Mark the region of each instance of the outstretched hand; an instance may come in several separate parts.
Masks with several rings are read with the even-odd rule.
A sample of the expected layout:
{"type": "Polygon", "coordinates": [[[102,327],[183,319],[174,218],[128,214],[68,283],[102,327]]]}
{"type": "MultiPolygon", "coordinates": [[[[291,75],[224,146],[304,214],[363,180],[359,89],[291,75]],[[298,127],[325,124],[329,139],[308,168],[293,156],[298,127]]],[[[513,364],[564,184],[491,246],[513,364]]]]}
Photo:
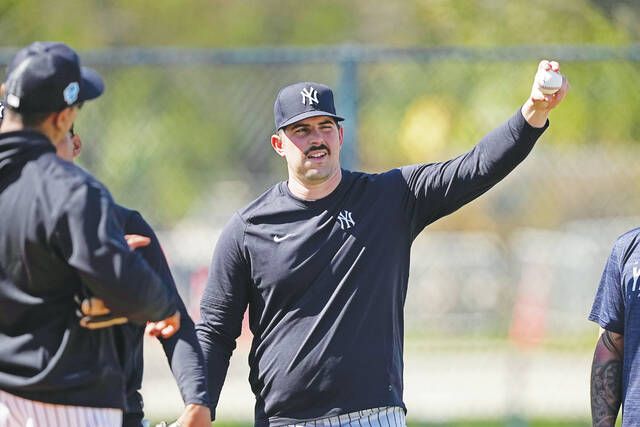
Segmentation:
{"type": "Polygon", "coordinates": [[[562,86],[558,91],[552,94],[546,94],[541,91],[540,83],[541,81],[541,75],[546,71],[552,71],[560,73],[560,66],[558,62],[544,60],[539,63],[538,70],[534,79],[531,94],[531,99],[534,104],[534,109],[550,110],[556,107],[560,103],[567,93],[569,86],[568,82],[565,76],[562,76],[562,86]]]}
{"type": "Polygon", "coordinates": [[[547,71],[552,71],[560,73],[560,66],[558,62],[554,61],[543,60],[539,63],[532,87],[530,96],[523,106],[521,110],[524,117],[531,126],[536,127],[543,127],[548,119],[549,112],[558,105],[565,97],[570,87],[567,79],[563,74],[562,79],[562,84],[560,88],[557,92],[550,94],[543,93],[540,87],[541,75],[547,71]]]}

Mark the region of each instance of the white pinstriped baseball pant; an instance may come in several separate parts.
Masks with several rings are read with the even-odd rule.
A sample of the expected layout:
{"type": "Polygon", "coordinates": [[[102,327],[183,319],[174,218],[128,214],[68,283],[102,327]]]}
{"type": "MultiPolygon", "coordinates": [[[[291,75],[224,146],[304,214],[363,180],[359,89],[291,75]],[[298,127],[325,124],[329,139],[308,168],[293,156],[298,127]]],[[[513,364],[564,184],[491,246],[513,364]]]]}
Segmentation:
{"type": "Polygon", "coordinates": [[[0,390],[0,427],[120,427],[122,423],[122,411],[118,409],[106,408],[99,408],[64,405],[50,404],[21,398],[0,390]]]}
{"type": "Polygon", "coordinates": [[[400,407],[382,407],[363,410],[337,416],[316,419],[294,424],[291,426],[300,427],[342,427],[346,426],[353,427],[406,427],[406,420],[404,410],[400,407]]]}

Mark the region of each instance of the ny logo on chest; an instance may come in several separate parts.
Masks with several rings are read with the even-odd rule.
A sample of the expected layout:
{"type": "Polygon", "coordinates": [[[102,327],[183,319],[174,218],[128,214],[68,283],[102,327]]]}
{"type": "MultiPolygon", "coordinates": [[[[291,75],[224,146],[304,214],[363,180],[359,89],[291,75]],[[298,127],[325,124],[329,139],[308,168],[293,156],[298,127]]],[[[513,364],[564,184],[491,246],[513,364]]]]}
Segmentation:
{"type": "Polygon", "coordinates": [[[339,222],[341,229],[345,230],[355,226],[355,221],[352,216],[351,212],[347,210],[342,210],[339,214],[337,218],[338,223],[339,222]]]}
{"type": "Polygon", "coordinates": [[[640,298],[640,283],[638,283],[640,276],[640,265],[638,261],[635,261],[631,266],[631,271],[625,269],[624,278],[624,291],[628,298],[630,298],[635,295],[638,298],[640,298]]]}
{"type": "Polygon", "coordinates": [[[637,262],[633,264],[633,269],[632,273],[633,277],[633,282],[631,292],[635,292],[638,288],[638,278],[640,278],[640,267],[638,267],[638,263],[637,262]]]}

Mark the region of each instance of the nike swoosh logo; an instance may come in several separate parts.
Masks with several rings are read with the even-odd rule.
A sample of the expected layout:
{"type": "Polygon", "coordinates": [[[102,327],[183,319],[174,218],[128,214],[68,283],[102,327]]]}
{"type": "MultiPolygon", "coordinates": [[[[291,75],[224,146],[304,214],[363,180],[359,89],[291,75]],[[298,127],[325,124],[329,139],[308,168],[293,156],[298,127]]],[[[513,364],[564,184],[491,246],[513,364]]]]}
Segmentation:
{"type": "Polygon", "coordinates": [[[286,234],[282,236],[273,235],[273,241],[277,243],[278,243],[291,237],[295,236],[295,234],[286,234]]]}

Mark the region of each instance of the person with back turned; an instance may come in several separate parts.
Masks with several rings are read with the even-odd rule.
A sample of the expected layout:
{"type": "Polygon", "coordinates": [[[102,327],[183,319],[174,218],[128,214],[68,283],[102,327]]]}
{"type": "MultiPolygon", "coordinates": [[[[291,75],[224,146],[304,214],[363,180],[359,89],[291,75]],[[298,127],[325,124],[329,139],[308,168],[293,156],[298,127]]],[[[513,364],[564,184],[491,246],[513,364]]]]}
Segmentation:
{"type": "Polygon", "coordinates": [[[114,213],[114,203],[107,189],[92,176],[56,155],[56,148],[64,141],[84,102],[99,97],[105,88],[102,79],[96,72],[81,65],[77,54],[68,45],[52,42],[36,42],[19,51],[13,61],[14,65],[3,86],[3,119],[0,128],[0,278],[0,427],[33,425],[60,426],[78,425],[92,427],[121,425],[125,398],[123,372],[117,356],[113,332],[110,328],[92,330],[81,327],[76,316],[76,297],[84,287],[105,302],[113,312],[139,324],[152,321],[149,328],[153,333],[169,335],[179,328],[175,290],[163,283],[138,253],[128,248],[120,222],[114,213]]]}

